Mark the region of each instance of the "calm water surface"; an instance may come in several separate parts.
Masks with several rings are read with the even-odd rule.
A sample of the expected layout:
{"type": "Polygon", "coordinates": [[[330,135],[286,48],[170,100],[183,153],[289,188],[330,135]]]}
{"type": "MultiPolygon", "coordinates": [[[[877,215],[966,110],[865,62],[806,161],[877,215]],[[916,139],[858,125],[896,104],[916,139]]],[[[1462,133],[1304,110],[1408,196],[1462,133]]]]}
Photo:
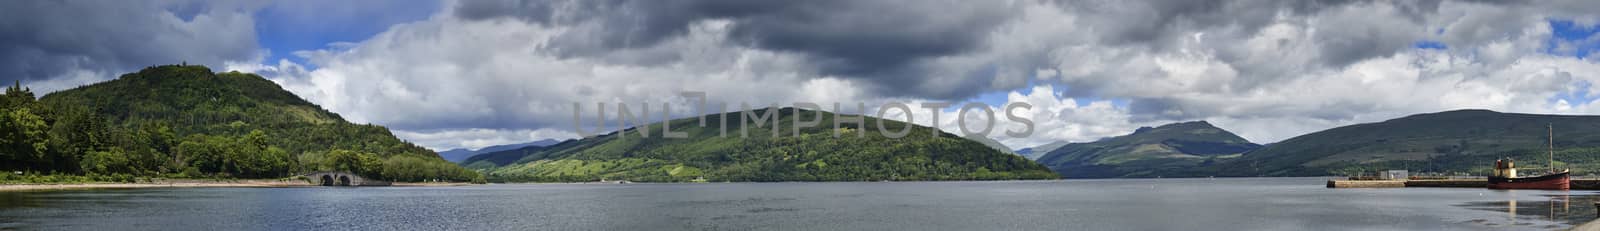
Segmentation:
{"type": "Polygon", "coordinates": [[[338,229],[387,230],[916,230],[1444,230],[1512,229],[1535,230],[1561,229],[1595,219],[1596,191],[1503,191],[1480,189],[1413,188],[1399,189],[1324,189],[1324,178],[1256,178],[1252,179],[1145,179],[985,182],[637,184],[614,185],[586,184],[525,184],[452,187],[308,188],[209,188],[105,190],[0,193],[0,229],[135,230],[315,230],[338,229]]]}

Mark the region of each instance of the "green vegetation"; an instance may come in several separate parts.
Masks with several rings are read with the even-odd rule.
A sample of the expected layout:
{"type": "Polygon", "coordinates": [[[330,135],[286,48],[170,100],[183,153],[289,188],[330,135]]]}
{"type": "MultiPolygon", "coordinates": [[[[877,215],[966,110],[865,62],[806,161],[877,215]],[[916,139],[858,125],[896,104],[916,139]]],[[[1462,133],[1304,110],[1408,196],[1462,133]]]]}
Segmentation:
{"type": "Polygon", "coordinates": [[[431,151],[397,139],[383,126],[350,124],[338,116],[281,89],[278,85],[257,75],[234,72],[214,73],[204,66],[167,65],[152,67],[108,81],[49,94],[36,100],[31,92],[18,86],[9,87],[0,101],[0,170],[49,175],[118,176],[183,178],[278,178],[315,171],[349,171],[378,179],[406,181],[437,180],[462,181],[483,180],[477,173],[446,162],[431,151]]]}
{"type": "Polygon", "coordinates": [[[1169,124],[1153,128],[1143,127],[1129,135],[1107,138],[1096,142],[1067,144],[1051,150],[1036,160],[1066,177],[1075,178],[1208,176],[1212,174],[1208,166],[1228,161],[1242,153],[1262,147],[1225,130],[1215,127],[1203,121],[1169,124]]]}
{"type": "Polygon", "coordinates": [[[1600,116],[1576,116],[1503,113],[1484,110],[1460,110],[1409,116],[1382,122],[1340,127],[1295,137],[1245,154],[1237,160],[1217,167],[1217,173],[1229,176],[1299,176],[1350,175],[1388,169],[1404,169],[1416,172],[1487,174],[1494,160],[1503,157],[1516,158],[1518,168],[1543,168],[1547,166],[1548,126],[1554,126],[1557,168],[1571,168],[1575,175],[1594,174],[1600,167],[1600,132],[1600,116]]]}
{"type": "Polygon", "coordinates": [[[669,182],[716,181],[843,181],[1055,179],[1056,175],[1043,166],[1016,155],[1006,154],[979,143],[926,127],[883,119],[885,129],[892,132],[911,127],[908,136],[896,139],[887,138],[879,131],[878,118],[864,117],[864,123],[845,122],[836,130],[833,125],[834,113],[822,111],[768,108],[755,110],[758,115],[774,110],[777,123],[768,122],[759,128],[749,121],[739,122],[741,112],[706,115],[706,127],[701,127],[698,118],[672,120],[598,136],[541,147],[532,147],[484,154],[470,158],[463,165],[486,172],[490,181],[529,182],[570,182],[606,180],[669,182]],[[674,132],[686,132],[689,138],[668,139],[661,136],[662,128],[668,122],[674,132]],[[797,136],[793,125],[797,121],[817,121],[819,126],[799,129],[797,136]],[[743,126],[750,126],[748,137],[739,137],[743,126]],[[729,125],[725,137],[718,125],[725,122],[729,125]],[[640,138],[639,131],[650,130],[650,138],[640,138]]]}

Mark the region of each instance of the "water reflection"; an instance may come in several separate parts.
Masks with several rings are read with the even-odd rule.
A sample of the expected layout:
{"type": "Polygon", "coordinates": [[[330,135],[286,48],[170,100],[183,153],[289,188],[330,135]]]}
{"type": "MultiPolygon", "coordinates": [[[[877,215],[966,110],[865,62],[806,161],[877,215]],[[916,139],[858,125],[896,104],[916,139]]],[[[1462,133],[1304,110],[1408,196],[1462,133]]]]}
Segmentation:
{"type": "MultiPolygon", "coordinates": [[[[1517,226],[1526,227],[1536,223],[1553,222],[1574,225],[1578,225],[1592,221],[1597,218],[1597,211],[1594,203],[1600,200],[1600,195],[1582,192],[1552,191],[1508,191],[1504,201],[1493,201],[1471,202],[1459,205],[1471,209],[1478,210],[1502,212],[1506,214],[1505,219],[1476,219],[1469,222],[1495,227],[1517,226]],[[1519,199],[1518,194],[1535,194],[1539,199],[1533,200],[1519,199]]],[[[1538,228],[1558,228],[1555,224],[1538,228]]]]}

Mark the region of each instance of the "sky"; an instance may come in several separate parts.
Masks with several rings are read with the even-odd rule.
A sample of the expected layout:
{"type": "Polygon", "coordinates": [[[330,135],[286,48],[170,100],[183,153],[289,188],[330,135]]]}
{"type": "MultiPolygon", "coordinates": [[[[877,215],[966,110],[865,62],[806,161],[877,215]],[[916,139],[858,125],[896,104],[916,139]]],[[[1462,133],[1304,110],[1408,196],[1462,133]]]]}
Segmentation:
{"type": "MultiPolygon", "coordinates": [[[[184,62],[260,74],[296,94],[354,122],[387,126],[402,139],[438,150],[578,137],[572,124],[575,103],[627,103],[636,110],[647,102],[660,114],[662,103],[673,104],[672,117],[696,115],[682,91],[705,92],[713,104],[746,102],[758,105],[816,102],[831,110],[831,103],[879,105],[892,101],[913,105],[912,121],[956,132],[955,106],[944,108],[939,122],[918,104],[980,102],[999,107],[1008,102],[1028,102],[1036,130],[1031,136],[1016,139],[1002,133],[1019,125],[1002,123],[989,136],[1015,149],[1059,141],[1083,142],[1130,133],[1138,127],[1202,119],[1257,143],[1270,143],[1333,127],[1382,121],[1407,115],[1462,109],[1551,114],[1597,114],[1595,81],[1600,80],[1599,45],[1600,1],[1570,0],[1536,1],[1132,1],[1108,0],[1011,1],[918,0],[721,1],[711,0],[639,1],[306,1],[0,1],[0,80],[17,81],[41,94],[105,80],[148,66],[184,62]]],[[[593,122],[592,105],[579,114],[593,122]]]]}

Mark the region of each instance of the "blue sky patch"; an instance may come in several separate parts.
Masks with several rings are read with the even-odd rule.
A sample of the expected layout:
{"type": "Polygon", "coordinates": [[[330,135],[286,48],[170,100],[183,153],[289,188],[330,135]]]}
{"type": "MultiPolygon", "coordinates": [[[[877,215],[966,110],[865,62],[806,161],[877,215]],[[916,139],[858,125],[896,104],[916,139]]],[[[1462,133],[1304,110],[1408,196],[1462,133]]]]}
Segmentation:
{"type": "Polygon", "coordinates": [[[407,1],[385,2],[374,4],[358,1],[343,2],[299,1],[283,1],[256,12],[256,29],[260,46],[271,52],[264,62],[275,63],[280,59],[286,59],[298,63],[307,64],[304,59],[293,55],[294,51],[325,49],[328,44],[338,42],[360,42],[386,30],[392,25],[423,20],[440,10],[442,4],[437,1],[407,1]]]}
{"type": "Polygon", "coordinates": [[[1448,46],[1442,42],[1436,41],[1423,40],[1414,42],[1413,47],[1421,49],[1434,49],[1443,50],[1448,48],[1448,46]]]}
{"type": "Polygon", "coordinates": [[[1545,52],[1556,55],[1567,55],[1577,57],[1581,59],[1591,56],[1589,54],[1600,47],[1600,38],[1596,38],[1597,27],[1592,25],[1587,26],[1578,24],[1570,20],[1550,20],[1549,24],[1552,30],[1552,35],[1550,39],[1546,41],[1545,52]]]}

